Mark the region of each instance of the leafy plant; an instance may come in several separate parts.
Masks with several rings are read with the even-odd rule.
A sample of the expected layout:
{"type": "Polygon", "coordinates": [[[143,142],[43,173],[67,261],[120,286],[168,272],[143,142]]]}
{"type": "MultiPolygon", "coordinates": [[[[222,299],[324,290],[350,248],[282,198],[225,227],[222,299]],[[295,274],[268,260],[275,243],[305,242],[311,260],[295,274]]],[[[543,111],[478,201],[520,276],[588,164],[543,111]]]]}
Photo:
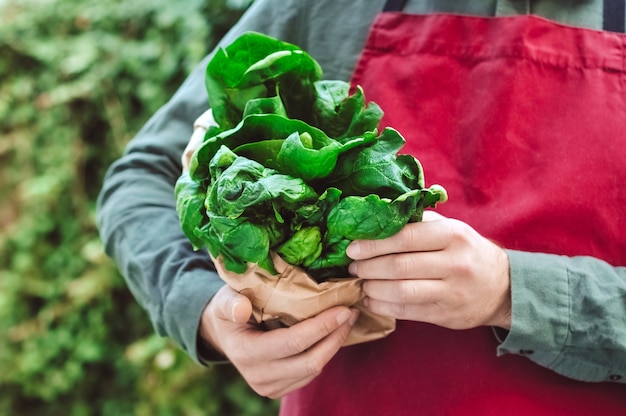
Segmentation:
{"type": "Polygon", "coordinates": [[[274,271],[270,252],[276,251],[290,264],[301,266],[319,281],[329,277],[347,276],[348,258],[344,250],[351,240],[386,238],[396,233],[410,221],[421,221],[423,210],[447,199],[446,190],[436,185],[425,189],[423,172],[419,161],[414,156],[397,154],[406,141],[395,129],[386,128],[379,134],[377,129],[384,112],[374,103],[366,103],[363,90],[357,86],[352,94],[349,83],[341,81],[322,81],[322,69],[312,57],[296,46],[256,33],[245,33],[224,49],[220,49],[207,66],[206,83],[214,116],[218,125],[207,132],[203,143],[192,156],[189,173],[182,175],[177,184],[177,206],[183,230],[197,249],[206,245],[214,258],[221,255],[228,270],[242,274],[249,263],[257,263],[270,272],[274,271]]]}

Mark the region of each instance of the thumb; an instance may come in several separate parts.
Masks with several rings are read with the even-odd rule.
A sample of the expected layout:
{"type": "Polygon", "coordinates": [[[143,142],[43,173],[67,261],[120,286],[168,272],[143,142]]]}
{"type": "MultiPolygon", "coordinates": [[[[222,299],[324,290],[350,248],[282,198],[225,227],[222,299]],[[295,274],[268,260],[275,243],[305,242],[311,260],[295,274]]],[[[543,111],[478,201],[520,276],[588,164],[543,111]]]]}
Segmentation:
{"type": "Polygon", "coordinates": [[[250,300],[245,296],[226,286],[222,292],[223,292],[219,298],[219,304],[216,305],[215,312],[218,318],[237,323],[245,324],[250,319],[252,312],[252,306],[250,300]]]}
{"type": "Polygon", "coordinates": [[[250,320],[252,313],[252,305],[249,299],[245,296],[238,293],[234,301],[231,308],[231,318],[233,322],[242,324],[246,323],[250,320]]]}

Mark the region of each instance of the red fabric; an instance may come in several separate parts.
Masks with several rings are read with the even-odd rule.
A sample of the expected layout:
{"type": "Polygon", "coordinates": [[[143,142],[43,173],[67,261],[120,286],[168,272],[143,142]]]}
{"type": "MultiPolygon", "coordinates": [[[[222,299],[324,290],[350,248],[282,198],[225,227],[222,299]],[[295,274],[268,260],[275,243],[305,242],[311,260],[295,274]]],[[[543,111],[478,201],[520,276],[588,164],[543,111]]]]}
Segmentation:
{"type": "MultiPolygon", "coordinates": [[[[448,189],[450,201],[437,208],[442,214],[464,220],[484,235],[512,249],[574,255],[592,255],[616,265],[626,265],[626,194],[622,183],[626,175],[626,100],[625,88],[626,36],[564,26],[536,17],[479,18],[450,15],[422,16],[386,12],[377,18],[353,81],[363,86],[367,99],[378,102],[386,113],[384,123],[398,129],[407,139],[406,151],[415,154],[424,165],[427,185],[438,182],[448,189]]],[[[509,415],[626,415],[626,386],[608,383],[584,383],[565,378],[520,356],[495,357],[497,343],[489,327],[457,332],[421,323],[399,322],[397,330],[385,339],[342,349],[315,381],[284,399],[281,415],[305,415],[509,415]]]]}

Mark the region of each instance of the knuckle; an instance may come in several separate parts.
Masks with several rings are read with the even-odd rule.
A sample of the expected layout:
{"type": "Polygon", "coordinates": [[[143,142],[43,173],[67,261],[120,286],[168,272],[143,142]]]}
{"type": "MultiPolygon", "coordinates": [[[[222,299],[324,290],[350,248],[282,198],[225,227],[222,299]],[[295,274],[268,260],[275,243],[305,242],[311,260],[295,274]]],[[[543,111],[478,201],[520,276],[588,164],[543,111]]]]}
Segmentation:
{"type": "Polygon", "coordinates": [[[253,389],[258,395],[272,399],[276,399],[280,397],[279,396],[277,392],[272,388],[271,388],[264,386],[256,386],[250,385],[253,389]]]}
{"type": "Polygon", "coordinates": [[[375,240],[360,240],[360,244],[362,255],[369,256],[371,252],[372,253],[376,253],[377,252],[378,242],[375,240]]]}
{"type": "Polygon", "coordinates": [[[416,275],[416,272],[419,271],[419,267],[415,260],[415,257],[410,253],[406,253],[404,254],[397,254],[391,256],[391,267],[390,272],[395,274],[395,276],[399,278],[405,277],[410,277],[416,275]]]}
{"type": "Polygon", "coordinates": [[[406,226],[397,234],[399,241],[400,247],[404,249],[408,249],[412,247],[415,241],[419,241],[420,236],[419,229],[419,223],[414,223],[406,226]]]}
{"type": "Polygon", "coordinates": [[[394,303],[392,304],[391,305],[391,311],[393,315],[394,316],[398,317],[402,317],[406,316],[407,309],[406,304],[402,303],[394,303]]]}
{"type": "Polygon", "coordinates": [[[451,240],[456,243],[460,243],[468,241],[470,235],[473,230],[469,225],[461,221],[453,219],[446,220],[448,227],[448,231],[450,235],[451,240]]]}
{"type": "Polygon", "coordinates": [[[306,350],[309,346],[302,337],[298,336],[292,336],[287,339],[286,344],[287,350],[290,355],[298,354],[306,350]]]}
{"type": "Polygon", "coordinates": [[[322,371],[325,365],[325,362],[317,356],[313,356],[306,362],[306,366],[305,371],[306,376],[318,376],[322,371]]]}
{"type": "Polygon", "coordinates": [[[259,372],[255,372],[248,375],[245,378],[248,384],[259,394],[266,397],[273,394],[272,381],[268,377],[268,376],[259,372]]]}
{"type": "Polygon", "coordinates": [[[393,317],[397,318],[401,318],[405,316],[407,309],[405,303],[395,303],[383,302],[372,299],[369,302],[368,307],[371,311],[380,315],[393,317]]]}
{"type": "Polygon", "coordinates": [[[397,255],[393,255],[391,258],[391,268],[390,272],[394,274],[399,277],[401,276],[405,276],[409,273],[410,266],[407,260],[407,256],[397,255]]]}
{"type": "Polygon", "coordinates": [[[467,277],[472,275],[473,267],[473,263],[468,256],[457,256],[451,264],[451,270],[453,274],[458,277],[467,277]]]}
{"type": "Polygon", "coordinates": [[[405,280],[399,282],[399,287],[398,300],[403,303],[413,303],[417,302],[419,295],[418,291],[415,285],[411,280],[405,280]]]}

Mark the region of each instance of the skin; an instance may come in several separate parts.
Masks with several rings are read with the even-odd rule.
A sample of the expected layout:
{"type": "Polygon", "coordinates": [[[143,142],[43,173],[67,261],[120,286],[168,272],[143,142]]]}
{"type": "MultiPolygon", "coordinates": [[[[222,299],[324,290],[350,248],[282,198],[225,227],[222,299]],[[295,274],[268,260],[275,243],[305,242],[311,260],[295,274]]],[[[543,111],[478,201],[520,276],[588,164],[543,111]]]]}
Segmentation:
{"type": "MultiPolygon", "coordinates": [[[[486,325],[511,329],[511,306],[509,262],[505,251],[464,223],[429,211],[425,213],[423,222],[409,224],[396,235],[383,240],[353,241],[346,252],[354,261],[350,266],[350,272],[364,280],[365,304],[373,312],[398,319],[426,322],[453,329],[466,329],[486,325]]],[[[358,311],[342,306],[330,308],[316,316],[289,327],[267,331],[251,321],[252,306],[249,299],[225,285],[204,308],[199,328],[199,336],[230,361],[257,394],[272,398],[279,398],[307,384],[314,379],[342,346],[358,318],[358,311]]],[[[191,156],[201,143],[207,126],[214,122],[209,111],[202,116],[182,157],[183,171],[188,170],[191,156]]]]}
{"type": "Polygon", "coordinates": [[[204,310],[200,326],[200,335],[219,352],[228,358],[255,392],[260,395],[276,399],[304,386],[314,379],[341,347],[347,338],[358,317],[358,312],[345,307],[334,307],[325,311],[314,317],[289,327],[266,331],[254,323],[249,322],[252,310],[250,300],[225,285],[214,297],[204,310]]]}
{"type": "Polygon", "coordinates": [[[509,262],[505,250],[479,234],[467,224],[460,221],[444,217],[434,212],[426,211],[423,222],[407,224],[398,234],[386,239],[352,242],[347,249],[348,256],[355,260],[350,266],[350,273],[364,279],[365,303],[372,312],[398,319],[426,322],[452,329],[466,329],[482,326],[496,326],[511,329],[511,304],[509,262]]]}

